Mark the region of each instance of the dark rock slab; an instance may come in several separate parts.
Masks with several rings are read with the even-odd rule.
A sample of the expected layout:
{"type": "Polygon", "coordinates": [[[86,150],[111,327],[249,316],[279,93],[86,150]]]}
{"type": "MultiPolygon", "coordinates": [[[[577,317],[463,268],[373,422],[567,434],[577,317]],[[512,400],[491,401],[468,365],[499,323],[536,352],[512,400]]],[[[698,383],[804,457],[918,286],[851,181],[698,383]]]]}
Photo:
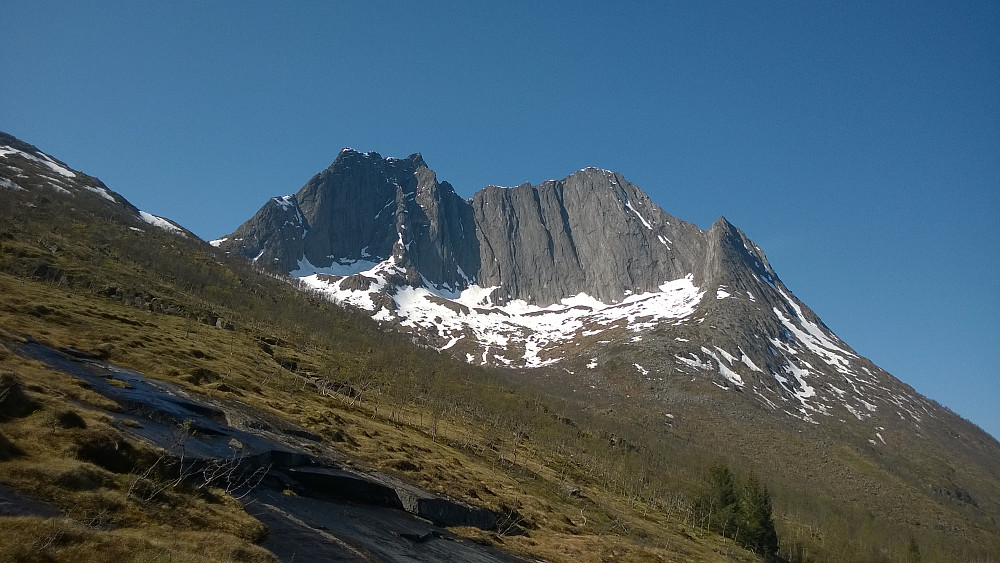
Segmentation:
{"type": "Polygon", "coordinates": [[[287,469],[286,473],[293,479],[301,483],[310,494],[361,503],[393,508],[402,509],[403,505],[398,496],[395,489],[385,484],[355,473],[327,467],[296,467],[287,469]]]}
{"type": "Polygon", "coordinates": [[[486,530],[492,530],[496,528],[497,520],[496,514],[490,510],[472,506],[466,503],[427,492],[387,475],[377,474],[378,478],[382,479],[392,487],[400,501],[403,509],[412,514],[422,517],[441,526],[470,526],[486,530]]]}
{"type": "Polygon", "coordinates": [[[44,501],[5,485],[0,484],[0,517],[5,516],[25,516],[56,517],[62,514],[53,504],[44,501]]]}
{"type": "Polygon", "coordinates": [[[372,505],[347,502],[335,502],[311,497],[282,494],[269,489],[258,489],[252,493],[252,501],[247,504],[249,512],[266,524],[272,532],[262,544],[285,561],[303,561],[309,557],[316,561],[457,561],[473,563],[492,563],[522,561],[512,555],[462,539],[435,525],[406,512],[372,505]]]}

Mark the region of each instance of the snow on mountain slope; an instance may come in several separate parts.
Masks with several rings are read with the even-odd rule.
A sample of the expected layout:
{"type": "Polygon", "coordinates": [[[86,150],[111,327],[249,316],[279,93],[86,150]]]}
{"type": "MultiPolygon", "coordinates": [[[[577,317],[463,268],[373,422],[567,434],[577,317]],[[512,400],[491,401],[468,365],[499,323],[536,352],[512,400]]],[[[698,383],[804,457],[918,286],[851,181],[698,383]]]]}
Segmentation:
{"type": "Polygon", "coordinates": [[[876,397],[889,397],[889,403],[880,406],[918,424],[923,416],[932,415],[929,402],[847,348],[833,333],[808,319],[795,299],[783,290],[777,290],[788,308],[799,313],[791,316],[774,306],[770,311],[783,333],[779,336],[753,336],[769,350],[765,356],[745,352],[753,347],[721,338],[713,329],[712,314],[700,308],[703,303],[715,301],[717,296],[694,285],[692,276],[662,283],[658,291],[629,295],[616,303],[605,303],[583,293],[562,299],[559,303],[541,307],[518,300],[494,305],[488,298],[498,288],[470,285],[460,290],[443,290],[425,282],[417,286],[395,283],[405,271],[394,257],[380,262],[344,260],[331,268],[316,268],[304,260],[292,274],[313,290],[338,303],[367,311],[373,319],[419,336],[431,346],[475,364],[517,368],[535,368],[563,365],[574,371],[584,360],[591,371],[602,365],[593,355],[615,343],[631,348],[642,363],[636,363],[637,376],[652,382],[680,372],[710,378],[720,389],[752,394],[763,404],[808,422],[818,423],[824,418],[843,417],[840,408],[861,422],[880,415],[876,397]],[[668,341],[675,353],[648,355],[649,342],[668,341]],[[702,338],[690,338],[693,326],[714,343],[708,346],[702,338]]]}

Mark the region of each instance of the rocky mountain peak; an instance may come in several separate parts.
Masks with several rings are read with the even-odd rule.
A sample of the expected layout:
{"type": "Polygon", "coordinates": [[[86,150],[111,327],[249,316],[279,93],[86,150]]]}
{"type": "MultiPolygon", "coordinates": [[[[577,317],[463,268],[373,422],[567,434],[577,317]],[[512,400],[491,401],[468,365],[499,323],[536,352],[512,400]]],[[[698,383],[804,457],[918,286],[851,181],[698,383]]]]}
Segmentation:
{"type": "Polygon", "coordinates": [[[398,276],[410,283],[420,283],[425,279],[438,286],[454,287],[467,283],[466,271],[477,271],[474,231],[466,204],[447,183],[439,183],[418,152],[403,159],[384,158],[376,152],[361,152],[346,147],[329,167],[310,179],[294,196],[272,199],[256,216],[220,242],[219,246],[279,271],[349,276],[391,259],[398,276]]]}

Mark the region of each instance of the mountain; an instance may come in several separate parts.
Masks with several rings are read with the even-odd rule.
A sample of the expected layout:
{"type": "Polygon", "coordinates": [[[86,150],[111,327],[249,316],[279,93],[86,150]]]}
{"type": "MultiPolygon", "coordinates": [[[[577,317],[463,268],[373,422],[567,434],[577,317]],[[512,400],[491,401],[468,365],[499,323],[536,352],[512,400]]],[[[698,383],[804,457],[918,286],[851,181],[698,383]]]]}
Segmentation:
{"type": "MultiPolygon", "coordinates": [[[[782,557],[788,560],[995,560],[1000,554],[1000,443],[855,353],[785,286],[755,243],[723,218],[704,230],[668,215],[618,173],[589,168],[537,186],[488,187],[466,201],[429,169],[420,154],[397,160],[347,149],[296,194],[274,198],[232,235],[207,244],[171,221],[143,213],[103,183],[6,134],[0,138],[0,501],[29,492],[69,517],[29,520],[0,514],[0,548],[58,559],[105,552],[111,540],[154,558],[160,553],[137,537],[186,553],[177,560],[198,560],[199,546],[211,541],[216,559],[271,560],[259,547],[263,528],[225,494],[176,489],[156,503],[139,505],[131,494],[153,467],[104,467],[126,453],[141,461],[153,422],[121,420],[129,408],[95,396],[94,387],[8,352],[33,337],[57,352],[109,375],[110,386],[128,391],[133,383],[115,378],[120,366],[172,383],[228,413],[183,403],[242,431],[273,433],[275,428],[299,428],[285,437],[311,452],[338,450],[352,469],[363,465],[499,516],[496,531],[454,530],[461,536],[534,559],[754,560],[703,502],[704,473],[726,463],[740,482],[766,482],[782,557]]],[[[346,539],[312,527],[309,515],[298,517],[311,548],[346,539]]],[[[294,478],[276,470],[270,481],[286,488],[294,478]]],[[[443,540],[420,534],[418,543],[443,540]]]]}
{"type": "MultiPolygon", "coordinates": [[[[656,290],[663,280],[679,278],[695,269],[708,241],[695,226],[665,215],[643,192],[616,173],[586,168],[562,181],[506,188],[491,186],[477,193],[471,201],[463,201],[448,183],[440,183],[418,153],[401,160],[345,148],[330,167],[313,178],[296,194],[271,199],[254,217],[229,236],[216,241],[219,247],[286,272],[312,271],[342,275],[364,271],[362,267],[393,260],[394,268],[414,285],[422,279],[435,290],[460,291],[472,285],[496,288],[489,302],[502,304],[517,300],[541,306],[555,304],[565,297],[588,291],[601,300],[618,300],[630,293],[656,290]],[[614,230],[618,237],[597,236],[596,227],[614,230]],[[673,238],[680,246],[671,251],[673,238]]],[[[698,281],[712,272],[698,270],[698,281]]]]}
{"type": "Polygon", "coordinates": [[[312,178],[297,194],[270,199],[256,215],[229,236],[212,243],[219,248],[292,275],[335,300],[368,311],[375,319],[414,333],[433,346],[479,364],[507,367],[559,366],[572,372],[599,369],[610,348],[627,346],[635,372],[655,389],[664,376],[688,373],[705,378],[724,389],[756,398],[762,405],[807,421],[852,417],[864,422],[876,413],[919,423],[932,404],[852,350],[779,280],[760,248],[722,217],[706,230],[668,215],[640,189],[617,173],[588,167],[558,181],[508,188],[489,186],[463,202],[448,183],[439,183],[418,153],[402,160],[344,149],[329,168],[312,178]]]}
{"type": "MultiPolygon", "coordinates": [[[[0,418],[0,560],[73,560],[276,561],[313,557],[320,560],[564,560],[585,553],[584,559],[753,559],[752,553],[716,534],[684,531],[660,494],[666,473],[642,480],[627,498],[597,478],[598,459],[620,454],[606,417],[564,407],[535,391],[502,383],[494,374],[410,343],[407,337],[381,330],[375,323],[224,254],[168,221],[151,225],[136,208],[104,184],[29,145],[5,135],[0,146],[0,418]],[[484,517],[463,527],[460,513],[484,517]],[[248,470],[262,481],[245,479],[248,470]]],[[[617,471],[623,477],[641,469],[645,462],[617,471]]]]}

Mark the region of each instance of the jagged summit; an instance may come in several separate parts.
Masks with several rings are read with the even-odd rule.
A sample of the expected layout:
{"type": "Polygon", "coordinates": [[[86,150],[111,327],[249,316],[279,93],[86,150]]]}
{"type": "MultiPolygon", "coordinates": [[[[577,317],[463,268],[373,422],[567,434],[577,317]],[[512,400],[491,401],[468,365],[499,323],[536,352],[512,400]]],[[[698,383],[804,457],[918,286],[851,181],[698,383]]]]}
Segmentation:
{"type": "MultiPolygon", "coordinates": [[[[471,218],[462,217],[463,201],[449,185],[438,183],[433,172],[428,169],[418,152],[404,159],[386,159],[374,152],[361,153],[352,149],[344,149],[329,167],[315,176],[296,193],[281,201],[270,200],[255,216],[231,235],[216,242],[220,247],[281,271],[312,271],[343,274],[354,273],[355,266],[381,262],[397,255],[401,262],[419,264],[419,273],[437,285],[453,285],[466,280],[459,272],[462,268],[474,270],[474,253],[463,247],[461,234],[467,223],[471,233],[471,218]]],[[[410,268],[411,281],[420,281],[415,268],[410,268]]]]}

